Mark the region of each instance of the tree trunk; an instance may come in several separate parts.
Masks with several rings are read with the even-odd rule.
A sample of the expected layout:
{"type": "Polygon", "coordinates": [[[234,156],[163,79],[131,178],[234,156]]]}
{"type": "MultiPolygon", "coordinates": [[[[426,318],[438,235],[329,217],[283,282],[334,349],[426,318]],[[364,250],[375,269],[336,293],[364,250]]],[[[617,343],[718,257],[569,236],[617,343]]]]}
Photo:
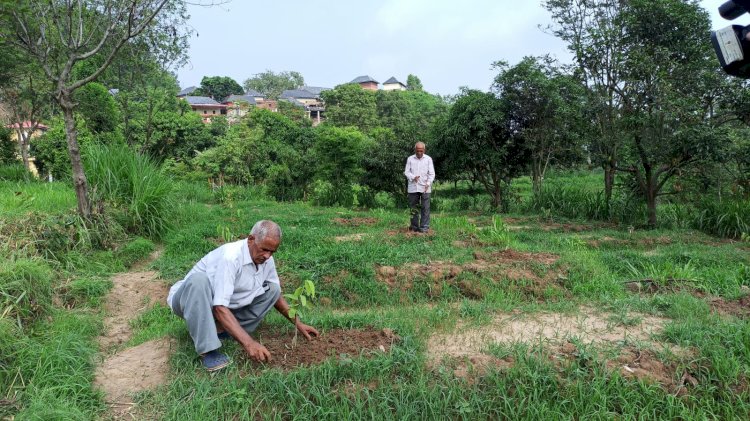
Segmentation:
{"type": "Polygon", "coordinates": [[[533,156],[532,159],[532,190],[534,195],[541,193],[542,173],[541,167],[542,167],[541,159],[537,156],[533,156]]]}
{"type": "MultiPolygon", "coordinates": [[[[18,142],[23,164],[26,169],[30,171],[29,148],[29,143],[30,133],[28,136],[25,132],[21,126],[17,130],[18,142]]],[[[22,125],[22,121],[17,124],[22,125]]]]}
{"type": "Polygon", "coordinates": [[[60,93],[59,101],[63,112],[68,148],[72,169],[73,183],[76,194],[79,215],[87,219],[91,216],[91,206],[88,195],[87,180],[85,175],[80,152],[80,148],[77,139],[77,133],[73,111],[73,105],[71,93],[60,93]]]}
{"type": "Polygon", "coordinates": [[[657,196],[656,187],[650,179],[646,196],[647,202],[647,210],[648,226],[651,228],[656,228],[657,220],[657,196]]]}
{"type": "Polygon", "coordinates": [[[613,189],[615,177],[615,166],[611,161],[607,161],[603,167],[604,171],[605,197],[605,206],[608,217],[611,212],[611,200],[613,189]]]}

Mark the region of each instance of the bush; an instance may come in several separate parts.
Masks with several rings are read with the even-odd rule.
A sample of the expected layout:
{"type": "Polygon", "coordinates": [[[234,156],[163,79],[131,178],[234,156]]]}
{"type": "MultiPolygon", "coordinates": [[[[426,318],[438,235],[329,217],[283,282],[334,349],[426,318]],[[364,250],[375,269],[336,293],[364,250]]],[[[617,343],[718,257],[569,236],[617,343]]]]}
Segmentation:
{"type": "Polygon", "coordinates": [[[725,200],[721,201],[710,199],[706,199],[697,204],[697,214],[694,219],[693,224],[696,228],[708,233],[722,237],[733,238],[742,238],[743,234],[750,235],[750,200],[725,200]]]}
{"type": "Polygon", "coordinates": [[[23,182],[27,182],[35,179],[32,174],[22,163],[14,163],[12,164],[0,165],[0,181],[23,182]]]}
{"type": "Polygon", "coordinates": [[[40,260],[21,259],[23,260],[0,262],[0,310],[5,317],[19,321],[21,325],[35,320],[48,313],[51,307],[52,293],[52,283],[53,273],[48,265],[40,260]]]}
{"type": "Polygon", "coordinates": [[[645,216],[645,209],[639,202],[622,192],[614,191],[608,209],[603,191],[593,191],[577,185],[565,185],[554,183],[546,183],[540,191],[531,197],[528,208],[534,211],[572,218],[581,218],[589,220],[610,220],[622,223],[643,220],[645,216]]]}
{"type": "Polygon", "coordinates": [[[112,280],[98,278],[80,278],[72,281],[67,287],[65,297],[65,301],[75,307],[84,305],[95,308],[101,305],[102,299],[113,286],[112,280]]]}
{"type": "Polygon", "coordinates": [[[0,126],[0,165],[7,164],[11,164],[17,162],[18,148],[17,143],[11,140],[11,130],[7,128],[0,126]]]}
{"type": "Polygon", "coordinates": [[[149,254],[155,250],[155,244],[150,240],[143,238],[136,238],[117,251],[116,257],[120,259],[125,266],[128,267],[140,260],[145,259],[149,254]]]}
{"type": "Polygon", "coordinates": [[[107,145],[94,144],[87,148],[84,163],[96,199],[103,199],[124,210],[125,214],[124,228],[130,232],[145,235],[152,238],[160,238],[169,228],[168,215],[173,206],[170,195],[172,182],[153,160],[132,150],[123,144],[107,145]]]}

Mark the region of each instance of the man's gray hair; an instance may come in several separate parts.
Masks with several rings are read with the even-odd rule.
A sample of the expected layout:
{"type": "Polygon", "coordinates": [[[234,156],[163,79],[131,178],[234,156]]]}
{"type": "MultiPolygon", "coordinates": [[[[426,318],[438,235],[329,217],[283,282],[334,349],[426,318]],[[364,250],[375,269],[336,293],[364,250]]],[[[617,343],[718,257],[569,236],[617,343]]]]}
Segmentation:
{"type": "Polygon", "coordinates": [[[268,220],[259,220],[252,228],[250,234],[254,236],[256,241],[261,241],[269,236],[281,240],[282,234],[281,228],[275,222],[268,220]]]}
{"type": "Polygon", "coordinates": [[[426,148],[426,146],[424,142],[418,141],[420,142],[417,142],[414,146],[415,150],[418,146],[422,145],[421,146],[426,148]]]}

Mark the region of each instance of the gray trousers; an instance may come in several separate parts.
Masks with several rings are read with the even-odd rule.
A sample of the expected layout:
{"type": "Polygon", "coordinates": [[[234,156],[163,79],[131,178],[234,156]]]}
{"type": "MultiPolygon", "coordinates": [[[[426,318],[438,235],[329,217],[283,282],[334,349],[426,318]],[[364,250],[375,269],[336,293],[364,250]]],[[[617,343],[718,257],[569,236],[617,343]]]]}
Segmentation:
{"type": "MultiPolygon", "coordinates": [[[[221,343],[217,335],[216,323],[212,313],[213,290],[206,274],[196,273],[187,278],[185,282],[175,294],[172,301],[172,309],[175,314],[186,321],[190,335],[194,343],[196,352],[202,354],[220,348],[221,343]]],[[[264,317],[276,303],[281,294],[280,287],[276,283],[264,282],[263,286],[265,292],[254,299],[249,305],[235,309],[230,309],[239,323],[248,334],[253,333],[264,317]]]]}
{"type": "Polygon", "coordinates": [[[430,193],[408,193],[408,198],[411,215],[410,230],[415,231],[425,231],[429,230],[430,220],[430,193]],[[420,221],[420,216],[421,218],[421,224],[420,221]]]}

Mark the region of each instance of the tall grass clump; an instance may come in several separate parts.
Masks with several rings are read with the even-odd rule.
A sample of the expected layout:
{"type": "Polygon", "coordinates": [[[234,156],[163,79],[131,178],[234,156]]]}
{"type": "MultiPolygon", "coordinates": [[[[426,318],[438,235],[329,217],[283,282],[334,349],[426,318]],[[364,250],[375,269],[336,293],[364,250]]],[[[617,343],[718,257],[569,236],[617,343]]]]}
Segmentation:
{"type": "Polygon", "coordinates": [[[106,145],[94,144],[86,148],[85,163],[88,177],[95,191],[96,198],[108,201],[125,213],[123,225],[130,232],[144,235],[153,238],[160,238],[169,227],[169,212],[173,208],[170,196],[172,182],[161,169],[158,164],[148,157],[138,153],[123,144],[106,145]]]}
{"type": "Polygon", "coordinates": [[[595,191],[576,185],[564,185],[557,183],[549,183],[531,197],[527,207],[534,211],[572,218],[584,218],[590,220],[616,220],[622,222],[631,220],[641,214],[636,203],[623,194],[613,194],[608,207],[602,190],[595,191]]]}
{"type": "Polygon", "coordinates": [[[750,200],[744,199],[718,201],[706,199],[697,204],[697,212],[693,223],[696,228],[707,233],[728,238],[742,238],[743,234],[750,235],[750,200]]]}
{"type": "Polygon", "coordinates": [[[0,261],[0,319],[6,319],[14,321],[20,329],[24,325],[48,313],[52,302],[52,284],[53,274],[49,266],[42,260],[20,259],[15,261],[0,261]]]}
{"type": "Polygon", "coordinates": [[[0,165],[0,181],[6,181],[17,182],[21,181],[26,182],[34,180],[33,174],[21,163],[15,163],[11,164],[0,165]]]}

